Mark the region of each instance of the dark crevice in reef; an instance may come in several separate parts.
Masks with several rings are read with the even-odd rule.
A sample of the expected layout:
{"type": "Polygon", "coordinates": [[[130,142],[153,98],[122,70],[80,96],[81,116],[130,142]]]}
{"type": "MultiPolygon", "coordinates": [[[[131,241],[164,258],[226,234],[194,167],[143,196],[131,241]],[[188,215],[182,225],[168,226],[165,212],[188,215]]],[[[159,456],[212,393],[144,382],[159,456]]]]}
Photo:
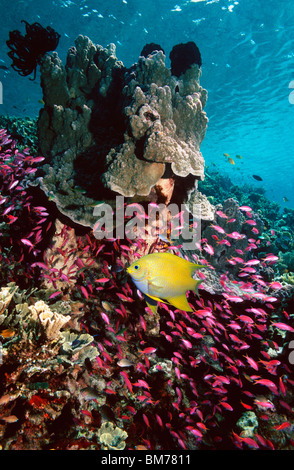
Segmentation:
{"type": "Polygon", "coordinates": [[[126,130],[126,125],[124,120],[122,94],[124,69],[114,69],[112,72],[112,80],[106,96],[101,95],[98,89],[98,85],[94,88],[88,98],[94,100],[94,105],[90,122],[89,127],[95,142],[94,146],[79,154],[74,162],[75,178],[75,183],[81,188],[86,190],[88,196],[96,200],[109,198],[111,199],[115,197],[114,192],[103,187],[101,180],[101,176],[107,167],[106,162],[106,157],[112,148],[120,145],[126,130]]]}
{"type": "Polygon", "coordinates": [[[105,159],[113,144],[113,140],[110,139],[109,146],[104,139],[103,144],[97,144],[79,155],[74,162],[75,178],[75,184],[86,191],[88,197],[98,200],[115,199],[115,193],[102,185],[101,177],[106,168],[105,159]]]}

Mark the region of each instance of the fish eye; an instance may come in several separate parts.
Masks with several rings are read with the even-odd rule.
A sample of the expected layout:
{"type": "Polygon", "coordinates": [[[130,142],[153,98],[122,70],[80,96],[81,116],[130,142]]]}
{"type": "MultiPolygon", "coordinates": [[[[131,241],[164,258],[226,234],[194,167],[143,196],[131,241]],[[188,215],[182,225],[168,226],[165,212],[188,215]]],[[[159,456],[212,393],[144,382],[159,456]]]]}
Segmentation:
{"type": "Polygon", "coordinates": [[[139,265],[135,265],[134,268],[136,270],[138,270],[139,269],[139,265]]]}

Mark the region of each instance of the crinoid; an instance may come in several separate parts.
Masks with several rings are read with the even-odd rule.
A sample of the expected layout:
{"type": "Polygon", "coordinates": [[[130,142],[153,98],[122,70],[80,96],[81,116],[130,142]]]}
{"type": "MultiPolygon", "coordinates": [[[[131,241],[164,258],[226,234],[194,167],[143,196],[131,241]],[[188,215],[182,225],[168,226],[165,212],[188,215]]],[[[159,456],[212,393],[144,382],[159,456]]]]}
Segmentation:
{"type": "Polygon", "coordinates": [[[22,76],[30,75],[34,70],[34,76],[33,81],[36,77],[36,69],[42,58],[46,52],[55,50],[58,44],[60,36],[56,31],[49,26],[45,28],[38,23],[29,24],[26,20],[22,20],[26,28],[26,33],[24,37],[18,30],[10,31],[9,34],[9,40],[6,42],[11,51],[8,52],[8,56],[12,59],[12,67],[22,76]]]}

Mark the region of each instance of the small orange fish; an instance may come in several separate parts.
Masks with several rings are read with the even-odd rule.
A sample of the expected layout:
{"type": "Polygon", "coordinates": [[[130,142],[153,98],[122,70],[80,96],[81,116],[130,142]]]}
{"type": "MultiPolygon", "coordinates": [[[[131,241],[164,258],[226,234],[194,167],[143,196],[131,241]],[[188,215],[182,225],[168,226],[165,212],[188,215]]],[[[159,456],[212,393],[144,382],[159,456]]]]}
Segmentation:
{"type": "Polygon", "coordinates": [[[19,420],[18,419],[15,415],[9,415],[11,416],[1,417],[0,419],[8,423],[13,423],[19,420]]]}
{"type": "Polygon", "coordinates": [[[8,394],[4,395],[0,398],[0,405],[2,405],[7,404],[10,400],[10,395],[8,394]]]}
{"type": "Polygon", "coordinates": [[[0,332],[0,335],[4,338],[10,338],[14,336],[15,335],[15,331],[9,329],[5,329],[0,332]]]}
{"type": "Polygon", "coordinates": [[[233,165],[235,165],[235,164],[234,160],[230,157],[229,159],[228,157],[228,162],[233,165]]]}

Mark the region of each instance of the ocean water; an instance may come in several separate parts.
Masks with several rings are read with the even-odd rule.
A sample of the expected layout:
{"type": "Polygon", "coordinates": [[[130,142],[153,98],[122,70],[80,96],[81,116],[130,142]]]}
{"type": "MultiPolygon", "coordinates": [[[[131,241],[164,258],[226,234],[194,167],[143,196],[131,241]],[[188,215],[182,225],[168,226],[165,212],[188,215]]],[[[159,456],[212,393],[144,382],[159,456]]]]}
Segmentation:
{"type": "Polygon", "coordinates": [[[136,0],[114,0],[108,1],[86,0],[79,1],[63,0],[44,1],[34,0],[17,0],[13,2],[13,10],[7,0],[0,0],[2,23],[0,34],[1,53],[0,65],[7,66],[8,70],[0,69],[0,79],[3,89],[3,102],[0,106],[0,113],[21,116],[37,116],[41,105],[38,101],[42,96],[38,78],[31,82],[28,77],[20,77],[10,66],[6,41],[10,30],[25,28],[20,22],[24,19],[31,23],[37,21],[44,26],[49,25],[62,35],[57,50],[63,61],[69,48],[79,34],[86,35],[95,43],[105,46],[112,42],[116,44],[118,57],[127,67],[136,61],[145,43],[154,42],[161,44],[167,54],[166,63],[169,64],[169,52],[175,44],[193,40],[198,46],[202,56],[202,70],[201,85],[208,90],[208,101],[206,107],[209,124],[201,149],[207,165],[212,164],[222,173],[230,176],[234,184],[246,183],[266,188],[266,197],[294,209],[294,105],[289,97],[292,90],[289,86],[294,77],[294,3],[290,0],[285,0],[281,3],[274,0],[219,0],[201,1],[151,0],[147,2],[136,0]],[[237,153],[244,157],[232,166],[222,154],[227,152],[233,159],[237,153]],[[262,182],[254,180],[253,173],[262,177],[262,182]],[[283,197],[289,199],[285,204],[283,197]]]}

